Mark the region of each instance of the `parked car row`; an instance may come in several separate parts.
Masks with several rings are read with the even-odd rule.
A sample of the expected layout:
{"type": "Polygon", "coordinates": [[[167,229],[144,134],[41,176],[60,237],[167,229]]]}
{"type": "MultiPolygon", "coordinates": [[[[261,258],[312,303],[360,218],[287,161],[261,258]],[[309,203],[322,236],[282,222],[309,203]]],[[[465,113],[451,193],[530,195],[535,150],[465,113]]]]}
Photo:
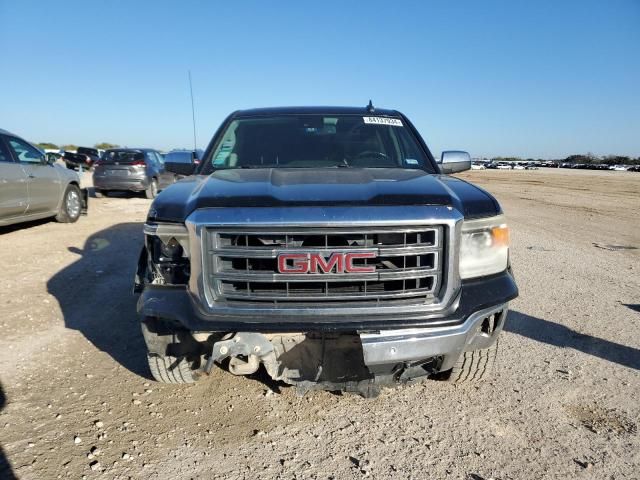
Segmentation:
{"type": "Polygon", "coordinates": [[[175,150],[165,154],[153,149],[143,148],[115,148],[104,151],[88,147],[79,147],[76,152],[44,151],[20,137],[5,130],[0,130],[0,226],[4,226],[20,222],[52,217],[61,222],[75,222],[88,208],[88,193],[86,188],[81,188],[80,174],[74,170],[82,168],[92,169],[95,194],[99,197],[113,191],[124,191],[143,192],[147,198],[154,198],[158,193],[184,176],[191,174],[199,163],[204,153],[200,150],[175,150]]]}
{"type": "Polygon", "coordinates": [[[640,165],[631,166],[627,165],[590,164],[583,164],[566,162],[560,163],[551,161],[543,162],[506,162],[502,161],[498,162],[490,161],[492,162],[473,162],[471,168],[473,170],[493,169],[508,170],[535,170],[542,167],[547,168],[559,168],[582,169],[600,170],[623,171],[629,171],[636,172],[640,171],[640,165]]]}
{"type": "Polygon", "coordinates": [[[161,191],[182,177],[190,174],[198,163],[202,155],[202,151],[194,151],[176,150],[164,155],[157,150],[145,148],[118,148],[106,150],[102,157],[94,164],[93,175],[93,183],[96,196],[100,197],[114,191],[123,191],[144,192],[146,198],[152,199],[161,191]]]}
{"type": "Polygon", "coordinates": [[[636,165],[635,166],[627,165],[618,165],[598,164],[594,164],[572,163],[566,162],[561,164],[560,163],[560,168],[581,169],[600,170],[623,171],[631,171],[636,172],[640,171],[640,166],[636,165]]]}
{"type": "Polygon", "coordinates": [[[539,168],[539,164],[535,162],[520,163],[508,162],[489,162],[484,165],[487,169],[512,170],[535,170],[539,168]]]}
{"type": "MultiPolygon", "coordinates": [[[[88,170],[94,167],[106,154],[112,150],[138,150],[134,148],[113,149],[103,150],[91,147],[78,147],[75,152],[71,151],[57,150],[48,149],[44,152],[52,159],[60,159],[70,169],[78,169],[81,167],[88,170]]],[[[202,149],[190,150],[183,150],[177,149],[166,153],[157,151],[163,161],[174,163],[188,163],[198,165],[203,154],[202,149]]]]}

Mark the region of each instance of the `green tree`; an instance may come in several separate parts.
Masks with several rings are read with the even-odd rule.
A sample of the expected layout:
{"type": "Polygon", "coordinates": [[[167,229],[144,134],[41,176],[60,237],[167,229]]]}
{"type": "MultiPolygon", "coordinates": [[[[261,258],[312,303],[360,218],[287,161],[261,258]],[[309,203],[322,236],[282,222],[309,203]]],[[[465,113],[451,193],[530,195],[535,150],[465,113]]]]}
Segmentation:
{"type": "Polygon", "coordinates": [[[585,154],[577,154],[571,155],[565,158],[564,162],[570,163],[581,164],[597,164],[601,163],[601,158],[591,153],[585,154]]]}
{"type": "Polygon", "coordinates": [[[604,157],[603,162],[604,163],[608,165],[626,165],[631,163],[631,158],[627,156],[611,155],[609,155],[604,157]]]}
{"type": "Polygon", "coordinates": [[[64,145],[60,147],[62,150],[69,151],[76,151],[78,147],[77,146],[72,144],[67,144],[69,145],[64,145]]]}
{"type": "Polygon", "coordinates": [[[102,143],[95,144],[94,147],[98,149],[106,150],[107,149],[118,148],[119,146],[120,145],[110,143],[108,142],[100,142],[102,143]]]}
{"type": "Polygon", "coordinates": [[[44,150],[45,149],[59,149],[59,147],[55,144],[48,142],[43,142],[35,144],[38,146],[38,147],[44,150]]]}

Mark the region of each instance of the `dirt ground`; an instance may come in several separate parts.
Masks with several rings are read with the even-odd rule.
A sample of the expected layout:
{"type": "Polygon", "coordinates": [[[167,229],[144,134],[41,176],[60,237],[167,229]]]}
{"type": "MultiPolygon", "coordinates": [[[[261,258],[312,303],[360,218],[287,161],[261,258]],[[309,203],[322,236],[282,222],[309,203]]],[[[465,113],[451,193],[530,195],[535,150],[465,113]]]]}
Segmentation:
{"type": "Polygon", "coordinates": [[[164,386],[150,380],[131,287],[148,201],[134,195],[91,200],[89,215],[73,225],[41,222],[0,229],[0,249],[3,253],[0,283],[0,392],[1,478],[41,479],[64,478],[224,478],[341,479],[378,478],[533,479],[544,478],[615,479],[640,478],[640,173],[562,170],[474,171],[461,175],[497,195],[512,226],[512,261],[520,289],[501,340],[498,369],[493,380],[457,387],[434,381],[386,390],[375,400],[316,391],[298,399],[293,388],[270,388],[256,379],[239,378],[218,370],[207,380],[192,386],[164,386]]]}

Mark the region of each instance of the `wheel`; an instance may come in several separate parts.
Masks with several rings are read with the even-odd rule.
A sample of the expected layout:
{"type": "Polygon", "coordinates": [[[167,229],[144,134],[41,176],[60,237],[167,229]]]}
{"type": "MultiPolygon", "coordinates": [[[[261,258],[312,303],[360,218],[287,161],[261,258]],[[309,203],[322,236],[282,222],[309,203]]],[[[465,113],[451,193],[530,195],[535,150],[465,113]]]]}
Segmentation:
{"type": "Polygon", "coordinates": [[[81,213],[82,207],[81,191],[77,185],[72,184],[68,185],[63,197],[60,210],[55,218],[58,222],[65,223],[73,223],[77,221],[81,213]]]}
{"type": "Polygon", "coordinates": [[[439,376],[439,378],[448,382],[459,384],[470,381],[476,381],[490,376],[494,367],[498,349],[498,340],[489,348],[465,352],[460,357],[452,369],[448,372],[442,372],[439,376]]]}
{"type": "Polygon", "coordinates": [[[156,381],[164,383],[179,384],[194,383],[196,379],[189,363],[184,359],[177,359],[176,357],[153,354],[148,354],[147,357],[151,374],[156,381]]]}
{"type": "Polygon", "coordinates": [[[145,191],[145,197],[148,199],[152,199],[156,197],[158,193],[158,186],[157,181],[154,177],[149,185],[149,186],[145,191]]]}

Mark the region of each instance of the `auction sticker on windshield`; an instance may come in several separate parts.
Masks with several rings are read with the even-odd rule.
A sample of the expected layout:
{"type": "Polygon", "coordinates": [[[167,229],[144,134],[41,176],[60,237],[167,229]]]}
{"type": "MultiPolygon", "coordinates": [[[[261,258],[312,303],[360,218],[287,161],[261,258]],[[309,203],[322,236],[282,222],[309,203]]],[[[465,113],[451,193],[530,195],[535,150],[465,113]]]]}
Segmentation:
{"type": "Polygon", "coordinates": [[[368,124],[389,125],[402,127],[403,125],[400,119],[395,118],[379,117],[363,117],[364,123],[368,124]]]}

